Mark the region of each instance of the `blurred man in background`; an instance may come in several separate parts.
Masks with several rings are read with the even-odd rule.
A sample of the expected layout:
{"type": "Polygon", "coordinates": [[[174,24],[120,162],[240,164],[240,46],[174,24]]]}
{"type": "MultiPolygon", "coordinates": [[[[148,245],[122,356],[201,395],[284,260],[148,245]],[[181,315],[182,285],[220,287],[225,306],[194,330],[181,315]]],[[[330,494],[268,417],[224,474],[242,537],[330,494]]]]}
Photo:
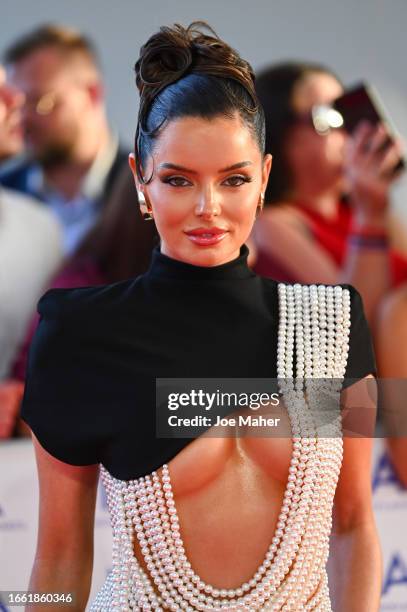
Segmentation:
{"type": "MultiPolygon", "coordinates": [[[[38,299],[62,261],[62,231],[57,220],[42,204],[27,196],[1,187],[0,192],[0,439],[9,436],[12,432],[24,385],[11,377],[11,367],[25,335],[27,326],[38,299]]],[[[0,65],[0,159],[3,161],[20,152],[22,144],[20,118],[24,97],[13,87],[6,83],[4,69],[0,65]]]]}
{"type": "Polygon", "coordinates": [[[104,102],[104,91],[96,53],[91,42],[76,31],[46,24],[30,32],[14,42],[4,54],[11,82],[26,97],[22,112],[22,123],[26,152],[26,159],[0,173],[0,182],[6,186],[34,196],[45,202],[60,220],[64,229],[64,251],[66,255],[72,255],[82,240],[95,223],[118,170],[127,160],[127,155],[119,149],[118,142],[109,129],[104,102]]]}

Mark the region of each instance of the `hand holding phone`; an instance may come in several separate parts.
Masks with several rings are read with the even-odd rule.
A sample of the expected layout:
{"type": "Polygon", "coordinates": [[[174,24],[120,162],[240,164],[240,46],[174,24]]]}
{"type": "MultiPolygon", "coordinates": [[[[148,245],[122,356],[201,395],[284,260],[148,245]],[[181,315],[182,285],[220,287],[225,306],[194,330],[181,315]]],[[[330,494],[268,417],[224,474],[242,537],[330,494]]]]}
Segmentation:
{"type": "MultiPolygon", "coordinates": [[[[381,144],[381,153],[385,154],[386,150],[399,141],[398,133],[375,89],[366,83],[360,83],[347,90],[329,106],[315,106],[312,112],[314,127],[320,133],[325,133],[333,128],[343,128],[350,134],[354,134],[357,127],[366,122],[374,128],[381,124],[385,127],[386,135],[381,144]]],[[[395,161],[391,173],[397,173],[407,167],[407,161],[405,155],[399,151],[399,156],[395,161]]]]}
{"type": "Polygon", "coordinates": [[[382,123],[374,126],[362,120],[346,143],[344,171],[349,192],[348,193],[350,200],[354,205],[359,217],[376,222],[377,219],[383,219],[387,216],[390,200],[390,189],[394,181],[393,169],[397,161],[398,152],[394,144],[383,151],[383,145],[387,138],[387,133],[382,123]]]}

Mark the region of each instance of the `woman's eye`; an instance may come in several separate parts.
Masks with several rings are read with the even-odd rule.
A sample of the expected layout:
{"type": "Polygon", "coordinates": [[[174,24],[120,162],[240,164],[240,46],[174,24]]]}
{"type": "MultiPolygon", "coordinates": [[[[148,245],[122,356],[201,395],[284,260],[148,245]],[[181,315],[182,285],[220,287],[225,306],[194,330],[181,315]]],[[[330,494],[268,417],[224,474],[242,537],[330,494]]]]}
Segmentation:
{"type": "Polygon", "coordinates": [[[241,175],[233,175],[235,176],[228,177],[223,183],[229,186],[236,187],[241,185],[244,183],[250,182],[252,180],[250,177],[241,175]]]}
{"type": "Polygon", "coordinates": [[[171,177],[166,177],[163,182],[171,185],[177,187],[182,187],[191,185],[190,181],[188,181],[185,177],[179,176],[169,176],[171,177]]]}

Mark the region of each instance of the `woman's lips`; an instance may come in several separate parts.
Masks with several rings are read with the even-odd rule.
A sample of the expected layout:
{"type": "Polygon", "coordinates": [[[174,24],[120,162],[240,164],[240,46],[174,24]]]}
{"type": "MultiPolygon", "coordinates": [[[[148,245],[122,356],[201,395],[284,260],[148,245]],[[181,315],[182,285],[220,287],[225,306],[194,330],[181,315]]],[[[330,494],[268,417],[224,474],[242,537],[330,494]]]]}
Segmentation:
{"type": "Polygon", "coordinates": [[[228,234],[227,230],[221,231],[211,232],[209,229],[206,233],[201,231],[197,232],[192,232],[186,233],[186,236],[193,242],[198,245],[203,246],[210,246],[218,243],[228,234]]]}

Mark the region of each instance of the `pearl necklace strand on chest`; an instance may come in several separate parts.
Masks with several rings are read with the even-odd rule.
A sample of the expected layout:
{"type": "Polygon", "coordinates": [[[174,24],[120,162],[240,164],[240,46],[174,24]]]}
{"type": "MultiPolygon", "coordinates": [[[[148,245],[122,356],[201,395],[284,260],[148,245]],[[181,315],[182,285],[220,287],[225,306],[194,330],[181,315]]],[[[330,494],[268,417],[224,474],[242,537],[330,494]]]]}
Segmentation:
{"type": "Polygon", "coordinates": [[[113,532],[113,568],[90,608],[90,612],[126,612],[130,610],[215,611],[291,611],[306,610],[331,611],[326,569],[332,520],[333,499],[342,461],[342,434],[339,407],[339,395],[346,368],[350,322],[350,293],[341,287],[289,285],[279,283],[279,318],[277,371],[280,389],[291,423],[293,448],[287,484],[275,532],[264,558],[250,579],[235,589],[219,589],[203,581],[194,571],[187,557],[181,534],[168,465],[163,465],[161,475],[154,471],[150,475],[127,481],[116,479],[102,465],[101,475],[106,491],[113,532]],[[337,412],[324,423],[321,396],[321,379],[327,379],[326,395],[334,399],[337,412]],[[134,554],[134,534],[136,534],[148,572],[144,571],[134,554]],[[296,359],[294,378],[294,351],[296,359]]]}

